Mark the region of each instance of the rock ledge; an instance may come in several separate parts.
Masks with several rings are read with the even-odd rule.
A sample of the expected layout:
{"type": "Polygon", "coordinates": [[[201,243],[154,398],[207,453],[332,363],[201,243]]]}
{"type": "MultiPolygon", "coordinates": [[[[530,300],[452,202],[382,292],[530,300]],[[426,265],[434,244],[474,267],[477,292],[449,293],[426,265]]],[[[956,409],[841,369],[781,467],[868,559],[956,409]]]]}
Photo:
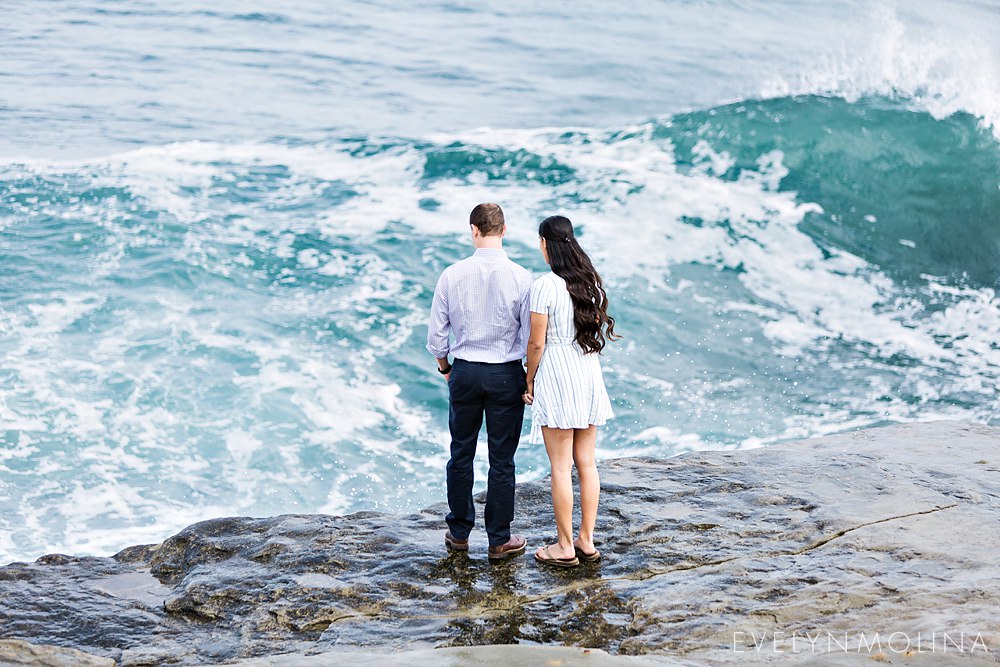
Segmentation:
{"type": "MultiPolygon", "coordinates": [[[[591,664],[612,664],[614,653],[679,664],[838,659],[834,664],[876,660],[909,664],[995,664],[1000,662],[1000,429],[951,421],[885,427],[737,452],[695,452],[664,460],[633,458],[602,462],[603,497],[598,528],[604,560],[569,571],[551,571],[537,566],[529,556],[491,565],[482,533],[474,534],[471,555],[447,554],[442,547],[443,505],[404,517],[370,512],[344,516],[290,515],[268,518],[221,518],[194,524],[159,545],[130,547],[110,558],[49,556],[0,568],[0,638],[18,640],[0,642],[0,664],[61,664],[58,647],[88,652],[74,664],[203,664],[293,654],[245,664],[312,665],[307,655],[337,650],[342,664],[371,664],[377,652],[412,650],[413,664],[475,664],[546,649],[484,649],[474,653],[427,651],[439,647],[509,644],[602,648],[586,656],[591,664]],[[870,651],[850,646],[871,642],[876,632],[881,643],[870,651]]],[[[519,485],[517,529],[535,546],[553,538],[547,482],[519,485]]]]}

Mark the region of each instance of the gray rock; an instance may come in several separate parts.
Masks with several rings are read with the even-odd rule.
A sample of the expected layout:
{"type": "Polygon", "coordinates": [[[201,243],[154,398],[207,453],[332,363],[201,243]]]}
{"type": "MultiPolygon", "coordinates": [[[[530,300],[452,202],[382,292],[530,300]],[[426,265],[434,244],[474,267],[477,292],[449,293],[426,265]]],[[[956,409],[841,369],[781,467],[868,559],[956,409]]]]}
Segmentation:
{"type": "Polygon", "coordinates": [[[389,654],[368,651],[332,652],[310,655],[292,654],[242,660],[232,664],[242,667],[328,667],[335,664],[339,667],[370,667],[374,665],[404,665],[412,667],[536,667],[540,665],[584,667],[677,667],[690,664],[663,656],[613,656],[599,649],[513,645],[495,645],[413,650],[389,654]]]}
{"type": "Polygon", "coordinates": [[[634,458],[602,462],[603,493],[597,531],[603,560],[564,572],[537,566],[530,553],[555,537],[547,482],[519,484],[517,530],[529,536],[528,556],[497,564],[487,561],[484,533],[474,533],[471,554],[447,554],[443,548],[443,504],[407,517],[365,512],[347,516],[289,515],[264,519],[224,518],[197,523],[156,546],[131,547],[111,558],[78,558],[56,555],[0,568],[0,637],[81,649],[131,665],[208,663],[295,653],[303,660],[310,654],[349,650],[354,657],[394,651],[499,644],[588,647],[622,655],[655,654],[686,665],[762,661],[840,664],[859,659],[939,665],[957,657],[994,663],[1000,651],[1000,429],[949,422],[893,426],[737,452],[696,452],[665,460],[634,458]]]}
{"type": "Polygon", "coordinates": [[[108,658],[91,655],[75,649],[32,644],[28,642],[16,640],[0,640],[0,667],[23,667],[27,665],[38,667],[115,667],[115,661],[108,658]]]}

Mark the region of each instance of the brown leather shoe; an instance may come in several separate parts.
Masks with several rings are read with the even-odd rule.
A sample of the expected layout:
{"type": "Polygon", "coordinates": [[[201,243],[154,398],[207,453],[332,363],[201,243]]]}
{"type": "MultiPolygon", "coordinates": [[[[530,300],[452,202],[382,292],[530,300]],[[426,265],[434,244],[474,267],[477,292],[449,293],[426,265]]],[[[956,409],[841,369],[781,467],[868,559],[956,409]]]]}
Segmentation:
{"type": "Polygon", "coordinates": [[[526,546],[526,540],[524,536],[518,535],[512,535],[508,542],[504,544],[496,546],[490,546],[488,550],[488,557],[493,560],[502,559],[522,554],[525,550],[526,546]]]}
{"type": "Polygon", "coordinates": [[[468,539],[461,541],[456,539],[449,530],[445,534],[445,543],[447,548],[457,551],[468,551],[469,547],[469,543],[468,539]]]}

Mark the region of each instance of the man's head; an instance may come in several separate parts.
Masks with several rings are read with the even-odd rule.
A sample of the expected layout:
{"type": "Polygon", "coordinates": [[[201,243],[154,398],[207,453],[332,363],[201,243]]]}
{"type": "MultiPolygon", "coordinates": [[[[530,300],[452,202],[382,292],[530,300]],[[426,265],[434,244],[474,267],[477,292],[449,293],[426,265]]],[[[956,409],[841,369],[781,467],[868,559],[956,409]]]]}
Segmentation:
{"type": "Polygon", "coordinates": [[[487,243],[491,245],[497,244],[506,232],[504,215],[500,206],[494,203],[481,203],[474,208],[470,215],[470,222],[473,239],[478,248],[481,243],[487,243]]]}

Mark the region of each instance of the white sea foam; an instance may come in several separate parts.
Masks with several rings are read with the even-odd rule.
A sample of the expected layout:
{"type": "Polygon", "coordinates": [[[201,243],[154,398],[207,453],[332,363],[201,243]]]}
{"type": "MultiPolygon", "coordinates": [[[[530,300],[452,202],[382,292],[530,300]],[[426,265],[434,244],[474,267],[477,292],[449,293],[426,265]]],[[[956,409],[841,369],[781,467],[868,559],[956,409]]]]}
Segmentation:
{"type": "Polygon", "coordinates": [[[826,43],[817,45],[813,62],[805,62],[801,70],[793,74],[777,75],[762,85],[760,92],[764,98],[806,94],[838,95],[852,102],[863,96],[880,95],[903,98],[940,119],[960,111],[977,116],[1000,140],[1000,47],[990,33],[995,31],[996,8],[959,7],[947,2],[911,5],[887,1],[876,1],[864,5],[853,30],[830,36],[826,43]]]}
{"type": "MultiPolygon", "coordinates": [[[[503,183],[489,187],[444,179],[428,184],[418,183],[423,157],[418,151],[402,149],[366,158],[347,158],[335,147],[230,146],[197,142],[192,144],[137,151],[146,159],[136,161],[134,152],[119,158],[127,180],[139,192],[155,192],[150,203],[182,218],[190,212],[190,205],[172,206],[174,193],[184,188],[204,187],[210,163],[219,175],[226,173],[228,163],[283,164],[302,178],[336,179],[369,188],[363,195],[330,210],[318,224],[326,234],[380,231],[400,220],[426,233],[440,233],[451,226],[456,236],[465,234],[464,226],[453,222],[465,218],[468,202],[501,196],[513,211],[510,238],[528,244],[533,238],[533,223],[524,224],[559,199],[560,191],[597,190],[604,198],[589,212],[595,219],[581,219],[587,234],[598,241],[600,251],[639,259],[633,270],[665,269],[674,264],[695,261],[713,261],[736,267],[751,253],[776,252],[799,259],[774,267],[784,275],[760,276],[758,290],[775,289],[808,276],[812,268],[805,257],[818,257],[818,248],[793,228],[807,212],[819,210],[817,205],[796,203],[794,193],[773,193],[775,182],[784,173],[778,153],[762,156],[762,170],[733,183],[715,177],[728,162],[709,156],[713,149],[703,140],[698,153],[705,155],[707,168],[683,175],[675,169],[670,143],[647,141],[641,131],[631,140],[612,142],[598,141],[584,145],[552,143],[548,132],[482,130],[457,137],[473,145],[527,149],[577,168],[581,178],[566,188],[552,188],[522,183],[513,188],[503,183]],[[727,231],[709,225],[699,230],[676,223],[681,216],[736,222],[742,234],[772,237],[774,241],[755,250],[758,238],[742,244],[727,241],[727,231]],[[423,211],[418,201],[432,197],[443,204],[437,211],[423,211]],[[769,221],[762,233],[748,229],[764,219],[769,221]],[[632,187],[641,188],[639,194],[625,194],[632,187]],[[649,219],[661,219],[663,224],[651,225],[649,219]],[[155,189],[144,184],[155,178],[155,189]],[[164,168],[165,159],[175,161],[164,168]]],[[[345,256],[325,258],[306,250],[299,260],[310,267],[324,260],[320,271],[327,275],[342,275],[345,256]]],[[[852,263],[852,258],[842,255],[823,263],[847,283],[845,292],[860,286],[843,275],[861,266],[836,266],[836,262],[852,263]]],[[[249,216],[227,231],[239,239],[264,226],[249,216]]],[[[876,290],[865,305],[878,301],[878,285],[871,286],[876,290]]],[[[608,272],[628,271],[613,263],[608,272]]],[[[804,310],[816,310],[816,304],[805,304],[804,310]]],[[[870,286],[872,280],[861,279],[862,287],[870,286]]],[[[281,256],[281,246],[269,249],[281,256]]],[[[783,300],[781,293],[767,295],[783,300]]]]}

